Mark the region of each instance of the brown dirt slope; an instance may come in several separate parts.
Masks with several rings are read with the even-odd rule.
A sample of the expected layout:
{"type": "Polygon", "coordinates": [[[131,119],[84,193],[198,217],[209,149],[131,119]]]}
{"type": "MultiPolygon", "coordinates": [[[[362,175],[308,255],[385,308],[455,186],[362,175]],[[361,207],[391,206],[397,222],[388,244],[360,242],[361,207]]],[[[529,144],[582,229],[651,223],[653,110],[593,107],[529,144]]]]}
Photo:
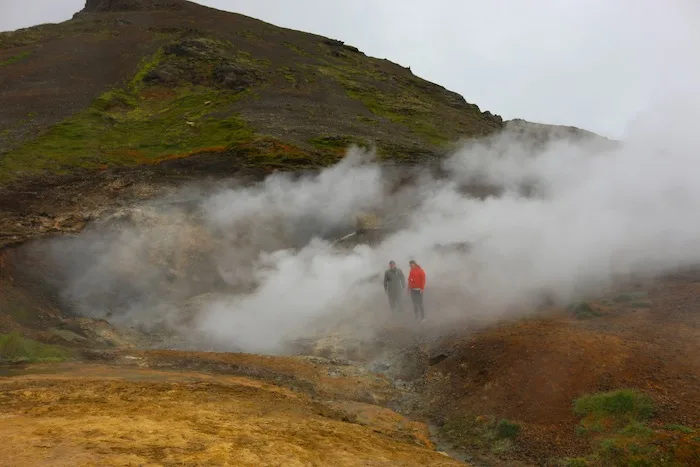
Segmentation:
{"type": "MultiPolygon", "coordinates": [[[[441,347],[448,357],[427,369],[422,388],[431,398],[430,412],[440,424],[448,424],[462,417],[471,418],[484,416],[517,421],[523,425],[514,456],[541,462],[554,458],[579,456],[591,452],[590,439],[576,432],[580,421],[572,409],[574,400],[585,395],[628,388],[642,391],[654,399],[655,412],[651,425],[657,427],[682,425],[689,433],[700,428],[700,282],[691,276],[664,280],[644,290],[633,290],[546,317],[529,319],[488,329],[467,337],[442,342],[441,347]]],[[[700,462],[700,445],[694,444],[688,458],[700,462]]],[[[657,464],[658,458],[648,465],[689,465],[669,462],[673,456],[666,456],[668,463],[657,464]]]]}

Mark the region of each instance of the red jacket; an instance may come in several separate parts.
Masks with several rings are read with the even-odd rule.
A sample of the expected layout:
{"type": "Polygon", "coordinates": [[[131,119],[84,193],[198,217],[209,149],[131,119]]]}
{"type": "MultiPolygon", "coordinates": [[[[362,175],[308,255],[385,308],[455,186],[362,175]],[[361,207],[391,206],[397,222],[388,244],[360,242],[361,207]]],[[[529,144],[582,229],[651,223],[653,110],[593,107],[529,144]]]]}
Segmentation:
{"type": "Polygon", "coordinates": [[[417,266],[410,269],[408,280],[408,289],[419,289],[424,290],[426,282],[426,275],[424,271],[421,267],[417,266]]]}

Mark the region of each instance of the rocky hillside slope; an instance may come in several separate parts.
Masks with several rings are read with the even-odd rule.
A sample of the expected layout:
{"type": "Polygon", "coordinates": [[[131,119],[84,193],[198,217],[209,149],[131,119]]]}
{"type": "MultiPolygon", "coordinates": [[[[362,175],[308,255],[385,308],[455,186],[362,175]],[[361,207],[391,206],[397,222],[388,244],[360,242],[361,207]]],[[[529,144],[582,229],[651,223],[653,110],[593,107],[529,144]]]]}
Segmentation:
{"type": "MultiPolygon", "coordinates": [[[[474,138],[502,131],[506,126],[500,117],[469,103],[460,95],[413,75],[411,71],[387,60],[372,58],[340,41],[278,27],[241,15],[220,11],[181,0],[88,0],[84,9],[67,22],[0,33],[0,165],[0,247],[46,233],[74,231],[111,204],[151,196],[161,185],[194,177],[268,173],[273,170],[311,169],[336,162],[350,144],[376,146],[381,160],[403,163],[422,163],[437,159],[459,138],[474,138]]],[[[555,134],[546,130],[545,139],[555,134]]]]}
{"type": "Polygon", "coordinates": [[[194,154],[210,153],[241,166],[251,164],[274,168],[313,166],[334,161],[350,142],[376,144],[384,154],[407,159],[438,154],[450,140],[487,134],[502,127],[502,119],[466,102],[461,96],[414,76],[409,70],[388,61],[371,58],[343,42],[277,27],[240,15],[223,12],[184,1],[89,1],[83,11],[66,23],[41,26],[3,34],[0,39],[3,68],[3,103],[0,178],[4,183],[35,174],[153,163],[194,154]]]}

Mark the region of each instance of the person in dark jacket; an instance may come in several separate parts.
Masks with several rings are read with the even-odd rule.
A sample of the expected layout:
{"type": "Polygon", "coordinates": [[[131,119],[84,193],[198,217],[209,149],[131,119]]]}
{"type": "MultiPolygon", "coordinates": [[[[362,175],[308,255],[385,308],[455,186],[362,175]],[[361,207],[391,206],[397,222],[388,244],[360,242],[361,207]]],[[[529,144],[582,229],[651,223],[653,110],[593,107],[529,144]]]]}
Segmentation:
{"type": "Polygon", "coordinates": [[[389,269],[386,270],[384,276],[384,289],[388,296],[390,307],[393,313],[397,311],[402,312],[403,310],[402,297],[402,292],[406,285],[405,276],[400,268],[396,267],[396,264],[393,260],[389,262],[389,269]]]}

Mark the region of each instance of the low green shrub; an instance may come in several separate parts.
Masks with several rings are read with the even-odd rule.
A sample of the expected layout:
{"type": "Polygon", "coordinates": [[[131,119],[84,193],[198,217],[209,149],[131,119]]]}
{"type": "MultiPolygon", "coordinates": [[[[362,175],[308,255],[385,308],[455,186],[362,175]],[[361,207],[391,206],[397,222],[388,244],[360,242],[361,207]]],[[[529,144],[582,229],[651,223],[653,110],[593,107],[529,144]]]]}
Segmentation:
{"type": "Polygon", "coordinates": [[[9,334],[0,334],[0,359],[10,362],[17,361],[40,362],[56,362],[65,360],[70,357],[70,351],[58,346],[43,343],[22,337],[19,333],[14,332],[9,334]]]}

